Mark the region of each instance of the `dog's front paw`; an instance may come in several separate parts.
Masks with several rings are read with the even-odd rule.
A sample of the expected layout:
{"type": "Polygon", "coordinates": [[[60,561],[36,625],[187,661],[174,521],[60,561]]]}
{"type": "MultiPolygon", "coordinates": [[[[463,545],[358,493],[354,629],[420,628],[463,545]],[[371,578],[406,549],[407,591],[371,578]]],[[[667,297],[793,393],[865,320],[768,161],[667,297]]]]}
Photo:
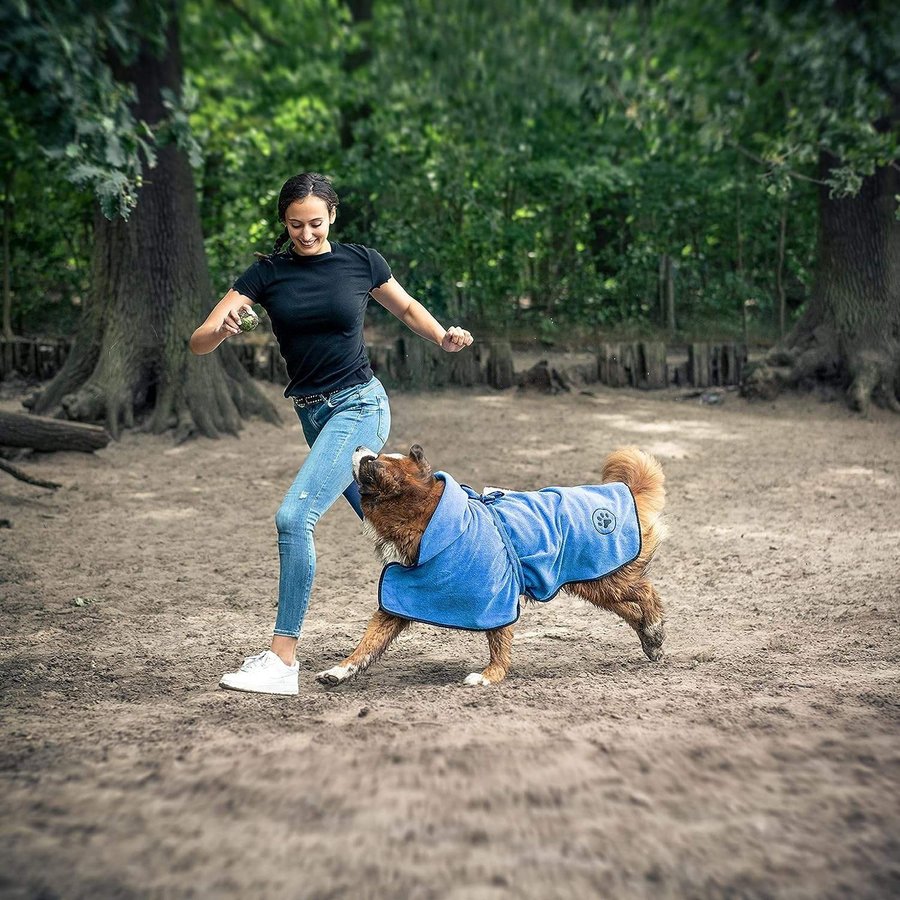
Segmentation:
{"type": "Polygon", "coordinates": [[[316,675],[316,680],[320,683],[327,686],[334,686],[351,680],[357,672],[357,666],[349,665],[351,666],[336,666],[328,670],[321,672],[316,675]]]}
{"type": "Polygon", "coordinates": [[[468,686],[489,686],[493,684],[491,680],[484,676],[484,674],[480,672],[475,672],[470,674],[465,678],[463,683],[468,686]]]}

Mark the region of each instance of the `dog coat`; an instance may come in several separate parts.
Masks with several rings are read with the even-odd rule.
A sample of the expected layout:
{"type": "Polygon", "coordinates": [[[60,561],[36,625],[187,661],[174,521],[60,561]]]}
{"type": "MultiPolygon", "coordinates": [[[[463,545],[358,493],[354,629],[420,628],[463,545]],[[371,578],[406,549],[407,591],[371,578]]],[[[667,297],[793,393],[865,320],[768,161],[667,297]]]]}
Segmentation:
{"type": "Polygon", "coordinates": [[[539,601],[548,601],[569,582],[594,579],[609,574],[636,559],[641,550],[641,537],[635,501],[627,485],[620,483],[573,487],[551,487],[532,492],[493,491],[483,496],[441,471],[434,474],[445,483],[443,494],[422,536],[417,564],[410,566],[390,562],[383,570],[379,585],[379,606],[384,611],[410,620],[468,630],[491,630],[513,623],[519,618],[520,595],[539,601]]]}

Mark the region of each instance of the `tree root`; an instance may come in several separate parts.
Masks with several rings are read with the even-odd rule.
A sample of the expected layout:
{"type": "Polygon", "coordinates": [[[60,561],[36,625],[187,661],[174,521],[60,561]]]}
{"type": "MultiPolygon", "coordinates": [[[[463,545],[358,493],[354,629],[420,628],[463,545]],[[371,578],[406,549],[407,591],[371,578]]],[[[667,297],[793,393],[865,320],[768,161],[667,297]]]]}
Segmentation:
{"type": "Polygon", "coordinates": [[[740,386],[741,395],[751,400],[770,401],[775,399],[791,382],[791,369],[761,364],[748,369],[740,386]]]}
{"type": "Polygon", "coordinates": [[[785,389],[800,387],[833,390],[846,388],[846,400],[852,410],[865,414],[873,403],[900,413],[900,400],[897,393],[898,375],[897,364],[885,354],[868,351],[861,352],[850,358],[842,359],[829,339],[822,344],[811,341],[802,350],[795,347],[776,347],[759,366],[749,367],[741,387],[741,394],[749,399],[772,400],[785,389]]]}
{"type": "Polygon", "coordinates": [[[5,461],[0,458],[0,470],[4,471],[11,475],[17,479],[32,485],[53,490],[57,489],[62,486],[60,484],[36,478],[28,475],[20,469],[5,461]]]}
{"type": "MultiPolygon", "coordinates": [[[[157,395],[153,398],[148,387],[151,381],[147,371],[121,364],[99,369],[83,379],[79,386],[57,400],[61,415],[73,421],[102,422],[113,438],[118,439],[123,428],[133,428],[139,419],[145,419],[141,429],[155,434],[174,429],[175,442],[181,443],[198,434],[212,438],[224,433],[238,435],[245,418],[258,416],[273,424],[281,424],[278,412],[250,377],[230,348],[223,348],[216,357],[196,357],[184,350],[181,356],[170,361],[165,374],[157,380],[157,395]]],[[[66,382],[71,388],[73,379],[66,382]]]]}
{"type": "Polygon", "coordinates": [[[856,412],[867,413],[872,402],[896,412],[900,412],[900,405],[895,388],[895,368],[890,360],[883,355],[872,352],[863,352],[850,361],[852,380],[847,392],[848,403],[856,412]]]}
{"type": "Polygon", "coordinates": [[[61,370],[47,386],[33,395],[25,406],[35,414],[53,416],[60,418],[70,418],[62,407],[62,400],[80,387],[90,376],[97,359],[96,347],[91,346],[85,351],[77,352],[74,347],[66,359],[61,370]]]}

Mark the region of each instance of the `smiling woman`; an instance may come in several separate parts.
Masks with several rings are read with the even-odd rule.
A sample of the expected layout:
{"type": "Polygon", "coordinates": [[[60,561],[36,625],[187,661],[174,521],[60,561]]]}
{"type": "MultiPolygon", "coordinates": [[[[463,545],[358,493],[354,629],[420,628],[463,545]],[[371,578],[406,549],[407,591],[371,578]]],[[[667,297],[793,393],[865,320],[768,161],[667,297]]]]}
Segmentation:
{"type": "Polygon", "coordinates": [[[380,451],[390,429],[390,407],[382,384],[374,377],[363,340],[363,319],[371,296],[417,334],[453,353],[473,343],[471,333],[457,326],[446,329],[396,281],[386,260],[375,249],[332,241],[328,235],[337,215],[338,197],[328,179],[317,173],[304,173],[287,180],[279,195],[278,216],[283,229],[270,254],[260,254],[190,337],[193,353],[207,354],[241,329],[241,311],[258,302],[267,312],[290,378],[284,396],[292,401],[310,451],[276,514],[280,563],[278,610],[270,649],[247,658],[238,671],[226,674],[220,682],[223,687],[254,692],[295,695],[298,691],[298,666],[294,659],[315,573],[314,526],[342,492],[362,519],[360,495],[352,479],[351,455],[360,444],[380,451]]]}
{"type": "Polygon", "coordinates": [[[322,209],[324,201],[311,195],[302,201],[294,201],[287,210],[286,230],[300,255],[312,255],[328,251],[327,235],[336,214],[336,208],[332,207],[325,216],[322,209]]]}

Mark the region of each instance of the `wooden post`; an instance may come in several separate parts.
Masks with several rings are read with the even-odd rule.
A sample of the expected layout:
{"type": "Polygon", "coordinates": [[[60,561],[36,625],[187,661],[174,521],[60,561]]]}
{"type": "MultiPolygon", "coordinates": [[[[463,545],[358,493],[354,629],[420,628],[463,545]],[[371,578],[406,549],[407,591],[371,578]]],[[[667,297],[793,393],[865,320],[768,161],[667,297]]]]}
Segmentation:
{"type": "Polygon", "coordinates": [[[690,345],[688,351],[689,355],[688,366],[691,384],[696,387],[708,387],[710,383],[710,373],[709,344],[704,342],[697,342],[690,345]]]}
{"type": "Polygon", "coordinates": [[[666,346],[663,341],[639,343],[635,345],[636,350],[635,357],[636,361],[637,387],[644,389],[659,389],[667,386],[668,380],[666,361],[666,346]]]}
{"type": "Polygon", "coordinates": [[[596,352],[597,354],[598,377],[601,384],[609,384],[608,357],[608,343],[598,343],[596,352]]]}
{"type": "Polygon", "coordinates": [[[720,361],[721,345],[714,344],[709,347],[709,384],[712,386],[717,386],[721,384],[720,375],[720,361]]]}
{"type": "Polygon", "coordinates": [[[746,364],[747,354],[747,348],[745,344],[729,343],[726,347],[727,361],[726,365],[727,369],[727,380],[723,381],[723,384],[730,385],[737,385],[741,384],[743,371],[746,364]]]}
{"type": "Polygon", "coordinates": [[[732,341],[722,346],[722,354],[720,362],[722,372],[721,385],[729,385],[736,384],[736,346],[732,341]]]}
{"type": "Polygon", "coordinates": [[[680,387],[684,387],[690,383],[689,376],[689,367],[687,361],[671,365],[671,370],[669,374],[670,383],[680,387]]]}
{"type": "Polygon", "coordinates": [[[42,380],[50,378],[54,373],[55,353],[55,349],[52,344],[42,343],[37,346],[37,377],[42,380]]]}
{"type": "Polygon", "coordinates": [[[625,376],[625,385],[633,387],[637,387],[638,383],[638,362],[637,344],[630,342],[622,345],[622,365],[625,376]]]}
{"type": "Polygon", "coordinates": [[[438,354],[445,355],[439,348],[418,338],[412,339],[402,336],[397,338],[395,345],[398,359],[398,379],[402,384],[419,389],[427,389],[448,384],[449,380],[449,367],[439,365],[444,360],[439,360],[438,354]]]}
{"type": "MultiPolygon", "coordinates": [[[[470,387],[484,383],[481,364],[481,345],[476,345],[461,352],[448,354],[438,349],[437,369],[442,375],[446,379],[444,383],[465,387],[470,387]]],[[[426,345],[431,349],[432,345],[426,345]]]]}
{"type": "Polygon", "coordinates": [[[486,369],[486,380],[490,386],[499,389],[505,389],[511,387],[515,382],[514,367],[510,342],[504,340],[492,341],[489,348],[486,369]]]}
{"type": "Polygon", "coordinates": [[[625,352],[621,343],[604,343],[601,347],[600,379],[602,383],[615,387],[622,387],[628,385],[629,381],[625,363],[625,352]]]}

